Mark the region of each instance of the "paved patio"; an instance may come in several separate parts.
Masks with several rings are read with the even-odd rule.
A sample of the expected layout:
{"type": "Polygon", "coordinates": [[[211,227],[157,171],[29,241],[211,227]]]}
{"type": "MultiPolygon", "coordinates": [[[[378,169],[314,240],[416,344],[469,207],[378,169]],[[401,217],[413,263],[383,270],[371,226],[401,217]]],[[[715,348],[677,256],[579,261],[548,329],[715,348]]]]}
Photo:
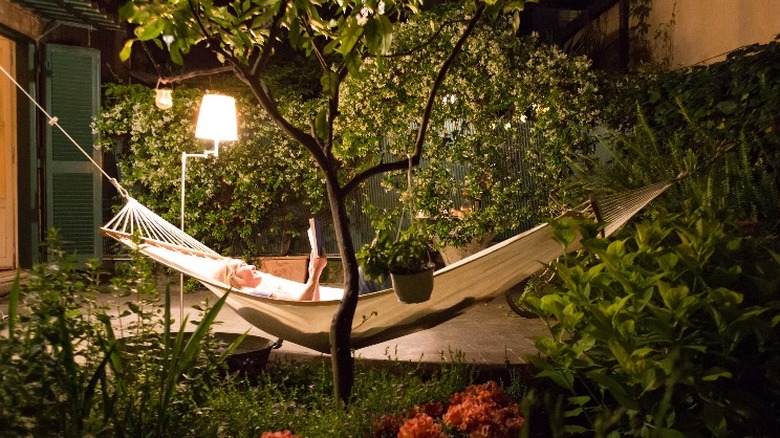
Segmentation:
{"type": "MultiPolygon", "coordinates": [[[[509,308],[502,294],[491,301],[473,306],[460,315],[435,327],[372,346],[356,350],[356,357],[372,360],[396,360],[434,363],[451,360],[453,354],[458,353],[464,362],[485,365],[522,364],[527,362],[525,356],[537,354],[532,342],[534,337],[549,334],[545,325],[540,319],[530,319],[518,316],[509,308]]],[[[247,331],[252,335],[273,340],[277,338],[250,325],[226,306],[218,315],[219,331],[231,333],[242,333],[247,331]]],[[[287,358],[316,358],[328,356],[290,342],[283,342],[281,347],[272,351],[271,360],[287,358]]],[[[184,295],[184,311],[190,315],[191,321],[198,313],[192,306],[208,299],[212,304],[217,298],[205,289],[184,295]]],[[[125,302],[132,298],[118,298],[106,295],[101,300],[117,311],[126,310],[125,302]]],[[[177,287],[171,290],[172,312],[175,318],[179,318],[179,293],[177,287]]],[[[0,311],[7,312],[7,298],[0,294],[0,311]]]]}
{"type": "MultiPolygon", "coordinates": [[[[475,305],[451,320],[433,328],[397,338],[393,340],[357,350],[356,357],[374,360],[393,359],[405,361],[439,362],[451,360],[451,352],[461,352],[464,362],[484,365],[522,364],[527,362],[524,356],[536,354],[532,338],[549,334],[544,322],[539,319],[530,319],[518,316],[508,307],[504,296],[500,295],[489,302],[475,305]]],[[[226,306],[219,314],[220,331],[242,333],[248,330],[250,334],[273,340],[277,338],[248,324],[226,306]]],[[[283,342],[282,347],[271,352],[271,359],[303,357],[323,357],[323,354],[289,342],[283,342]]],[[[215,297],[206,290],[184,295],[185,310],[207,298],[213,303],[215,297]]],[[[174,316],[178,311],[179,295],[177,291],[171,299],[174,316]]]]}

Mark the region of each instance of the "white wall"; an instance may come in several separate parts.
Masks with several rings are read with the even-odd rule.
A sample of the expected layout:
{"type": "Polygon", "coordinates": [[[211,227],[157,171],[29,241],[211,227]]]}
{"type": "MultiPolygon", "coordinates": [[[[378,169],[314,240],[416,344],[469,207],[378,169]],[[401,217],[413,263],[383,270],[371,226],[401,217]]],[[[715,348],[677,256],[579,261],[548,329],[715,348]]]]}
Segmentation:
{"type": "Polygon", "coordinates": [[[723,60],[727,52],[746,45],[771,42],[780,32],[780,0],[654,0],[650,17],[650,41],[655,61],[670,57],[670,67],[688,66],[700,63],[710,63],[723,60]],[[668,30],[670,46],[665,44],[663,38],[654,38],[657,32],[668,30]]]}

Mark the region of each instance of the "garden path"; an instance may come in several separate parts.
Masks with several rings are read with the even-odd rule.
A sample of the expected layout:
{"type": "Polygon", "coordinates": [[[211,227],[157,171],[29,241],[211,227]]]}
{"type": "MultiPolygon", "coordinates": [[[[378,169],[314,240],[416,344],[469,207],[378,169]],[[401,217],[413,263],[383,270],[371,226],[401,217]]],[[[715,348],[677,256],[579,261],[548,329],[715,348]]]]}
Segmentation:
{"type": "MultiPolygon", "coordinates": [[[[534,337],[550,334],[542,320],[519,317],[509,307],[503,294],[486,303],[476,304],[451,320],[429,329],[401,337],[356,351],[356,357],[373,360],[394,360],[436,363],[452,361],[451,352],[460,352],[464,362],[482,365],[522,364],[527,362],[525,356],[538,353],[532,342],[534,337]]],[[[275,340],[276,338],[250,325],[229,308],[225,307],[218,317],[221,331],[240,333],[249,330],[250,334],[275,340]]],[[[285,341],[280,348],[272,351],[270,360],[287,357],[292,358],[312,358],[325,356],[320,353],[285,341]]],[[[189,307],[207,298],[212,303],[215,297],[204,290],[185,295],[185,305],[189,307]]],[[[172,299],[172,305],[176,307],[174,314],[178,311],[178,293],[172,299]]]]}
{"type": "MultiPolygon", "coordinates": [[[[433,363],[450,362],[457,351],[462,362],[483,365],[527,364],[526,356],[537,354],[532,338],[549,334],[543,321],[539,319],[528,319],[514,314],[507,304],[504,296],[500,295],[491,301],[474,305],[452,319],[435,327],[357,350],[356,357],[371,360],[395,360],[433,363]]],[[[219,323],[218,331],[231,333],[244,333],[272,340],[276,338],[250,325],[229,308],[224,307],[217,318],[219,323]]],[[[326,355],[289,342],[283,342],[281,347],[272,351],[271,360],[290,358],[294,359],[321,358],[326,355]]],[[[184,295],[185,312],[190,320],[197,319],[197,312],[192,306],[207,300],[212,304],[216,299],[211,293],[204,289],[184,295]]],[[[117,312],[125,310],[127,298],[121,299],[105,294],[99,299],[117,312]]],[[[176,319],[179,315],[179,297],[178,286],[171,289],[172,314],[176,319]]],[[[0,298],[0,311],[7,312],[7,296],[0,298]]]]}

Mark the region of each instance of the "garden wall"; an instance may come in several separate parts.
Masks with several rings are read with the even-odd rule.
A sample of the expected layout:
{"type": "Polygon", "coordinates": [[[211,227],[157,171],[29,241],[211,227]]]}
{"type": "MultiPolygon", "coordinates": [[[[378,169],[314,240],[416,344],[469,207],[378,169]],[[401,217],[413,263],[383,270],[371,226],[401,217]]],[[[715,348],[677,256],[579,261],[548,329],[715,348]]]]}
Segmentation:
{"type": "Polygon", "coordinates": [[[725,59],[726,53],[746,45],[771,42],[780,32],[780,6],[777,0],[751,0],[747,1],[719,0],[653,0],[650,18],[650,37],[654,60],[670,59],[670,67],[682,67],[702,63],[708,64],[725,59]],[[667,41],[664,36],[654,37],[658,31],[669,36],[667,41]]]}

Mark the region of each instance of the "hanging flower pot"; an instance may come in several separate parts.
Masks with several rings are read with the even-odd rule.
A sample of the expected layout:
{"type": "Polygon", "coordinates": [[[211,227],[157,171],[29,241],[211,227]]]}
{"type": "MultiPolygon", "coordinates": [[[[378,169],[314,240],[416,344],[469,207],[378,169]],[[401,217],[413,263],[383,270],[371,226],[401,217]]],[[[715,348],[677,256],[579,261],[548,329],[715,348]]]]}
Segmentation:
{"type": "Polygon", "coordinates": [[[385,217],[376,226],[377,230],[374,240],[369,244],[365,245],[357,255],[358,260],[361,264],[366,277],[382,282],[389,274],[394,289],[400,301],[406,303],[419,303],[429,299],[432,291],[434,266],[430,259],[431,246],[429,242],[429,237],[420,230],[414,223],[397,235],[393,232],[391,220],[385,217]]]}
{"type": "Polygon", "coordinates": [[[432,267],[424,271],[408,274],[390,273],[392,286],[400,302],[405,303],[419,303],[424,302],[430,299],[431,294],[433,287],[433,276],[434,270],[432,267]]]}

